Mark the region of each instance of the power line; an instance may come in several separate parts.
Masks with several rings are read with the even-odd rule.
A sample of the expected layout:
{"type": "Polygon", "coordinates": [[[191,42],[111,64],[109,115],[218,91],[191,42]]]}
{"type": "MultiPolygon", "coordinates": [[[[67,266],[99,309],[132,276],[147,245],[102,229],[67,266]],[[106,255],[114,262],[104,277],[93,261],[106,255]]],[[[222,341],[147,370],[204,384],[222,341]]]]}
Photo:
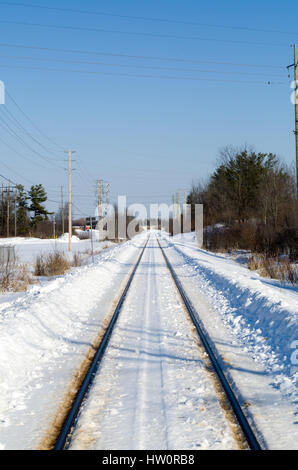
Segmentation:
{"type": "Polygon", "coordinates": [[[53,7],[37,5],[18,3],[4,2],[0,2],[1,5],[17,6],[50,10],[58,11],[63,12],[70,12],[74,13],[92,15],[112,17],[127,19],[140,20],[154,22],[160,22],[164,23],[185,25],[200,26],[215,28],[219,28],[248,31],[290,35],[297,34],[297,32],[293,32],[276,30],[271,30],[256,28],[218,24],[203,23],[194,21],[190,21],[176,20],[166,18],[126,15],[107,12],[82,10],[74,9],[53,7]]]}
{"type": "MultiPolygon", "coordinates": [[[[142,69],[176,71],[189,72],[210,73],[214,73],[218,74],[219,72],[216,70],[192,69],[173,67],[164,67],[143,65],[125,64],[116,63],[98,62],[82,61],[62,59],[40,58],[24,56],[12,56],[0,55],[0,58],[16,59],[20,60],[30,60],[42,62],[56,62],[61,63],[93,65],[106,66],[126,68],[133,68],[142,69]]],[[[225,71],[220,71],[220,74],[238,75],[261,76],[268,76],[264,73],[248,72],[243,72],[233,71],[229,72],[225,71]]],[[[279,77],[283,77],[283,74],[274,74],[270,76],[279,77]]]]}
{"type": "Polygon", "coordinates": [[[10,121],[12,123],[25,133],[28,136],[36,143],[41,147],[48,152],[50,152],[54,155],[56,156],[56,155],[53,150],[52,150],[45,146],[28,131],[19,121],[7,107],[7,106],[0,108],[2,109],[9,115],[7,116],[6,116],[10,121]]]}
{"type": "Polygon", "coordinates": [[[190,59],[170,57],[162,57],[152,56],[136,55],[117,53],[98,51],[79,50],[75,49],[54,48],[34,46],[6,43],[0,43],[0,47],[5,47],[38,50],[51,52],[83,54],[84,55],[96,55],[128,58],[132,59],[147,60],[166,61],[170,62],[193,63],[199,63],[210,64],[223,65],[251,67],[264,68],[280,69],[284,69],[284,67],[275,65],[263,64],[239,63],[232,62],[212,61],[202,61],[194,59],[190,59]]]}
{"type": "Polygon", "coordinates": [[[29,183],[30,184],[35,184],[34,182],[28,179],[21,175],[13,169],[9,167],[5,162],[4,164],[1,160],[0,163],[2,165],[10,171],[15,174],[21,179],[29,183]]]}
{"type": "Polygon", "coordinates": [[[80,160],[77,162],[82,172],[85,173],[86,180],[89,180],[89,183],[93,184],[94,180],[93,174],[92,176],[83,165],[83,161],[81,156],[78,154],[77,153],[77,158],[80,160]]]}
{"type": "Polygon", "coordinates": [[[85,218],[85,213],[80,209],[76,206],[77,205],[73,203],[74,208],[75,207],[79,214],[83,215],[85,218]]]}
{"type": "Polygon", "coordinates": [[[245,84],[250,83],[266,85],[282,85],[286,82],[274,82],[270,80],[266,81],[258,81],[248,80],[244,81],[244,80],[216,79],[199,77],[188,77],[168,76],[156,75],[134,74],[123,73],[109,72],[91,71],[83,70],[61,69],[52,68],[44,67],[39,67],[21,66],[6,64],[1,64],[2,67],[6,67],[10,68],[28,70],[37,70],[51,72],[63,72],[94,75],[119,76],[125,77],[144,78],[149,78],[167,80],[173,80],[196,81],[202,81],[228,83],[241,83],[245,84]]]}
{"type": "Polygon", "coordinates": [[[7,128],[9,133],[12,135],[19,141],[24,145],[30,150],[38,156],[44,160],[48,163],[50,163],[60,169],[63,168],[53,162],[49,159],[38,152],[34,149],[21,137],[0,117],[1,121],[4,122],[4,123],[7,128]]]}
{"type": "Polygon", "coordinates": [[[59,144],[58,144],[51,138],[46,135],[34,122],[28,115],[20,106],[6,88],[5,91],[6,94],[14,104],[17,108],[26,118],[37,131],[45,138],[64,151],[63,147],[59,144]]]}
{"type": "MultiPolygon", "coordinates": [[[[6,142],[0,137],[0,140],[2,143],[3,144],[13,152],[18,155],[22,158],[30,162],[31,163],[35,163],[33,164],[37,165],[42,168],[45,169],[49,170],[49,168],[42,165],[38,162],[33,161],[28,157],[21,153],[9,144],[6,142]]],[[[53,170],[55,169],[50,169],[53,170]]]]}
{"type": "Polygon", "coordinates": [[[49,29],[57,29],[77,31],[84,31],[101,33],[116,34],[150,37],[162,38],[169,39],[188,40],[203,41],[221,43],[239,44],[254,45],[273,46],[278,47],[288,47],[289,44],[272,43],[256,41],[230,40],[226,39],[206,38],[199,37],[193,36],[185,36],[169,34],[154,33],[148,32],[137,32],[118,30],[113,30],[97,28],[61,25],[54,25],[37,23],[23,22],[4,20],[0,20],[0,23],[5,24],[12,25],[48,28],[49,29]]]}
{"type": "Polygon", "coordinates": [[[17,185],[18,184],[14,182],[10,179],[9,179],[3,175],[1,174],[0,173],[0,177],[4,179],[10,183],[13,183],[16,187],[17,185]]]}

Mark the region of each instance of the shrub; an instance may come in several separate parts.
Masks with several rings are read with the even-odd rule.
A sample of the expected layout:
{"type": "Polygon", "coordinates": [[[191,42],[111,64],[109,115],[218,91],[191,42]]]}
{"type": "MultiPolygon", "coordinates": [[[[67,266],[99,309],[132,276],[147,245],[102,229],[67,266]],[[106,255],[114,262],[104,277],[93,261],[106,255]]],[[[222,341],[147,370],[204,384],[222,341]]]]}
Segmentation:
{"type": "Polygon", "coordinates": [[[0,291],[3,292],[11,291],[12,292],[22,292],[27,290],[29,284],[31,284],[34,282],[32,278],[29,270],[26,265],[17,265],[14,259],[10,260],[0,263],[0,291]]]}
{"type": "Polygon", "coordinates": [[[248,267],[249,269],[258,271],[261,276],[280,280],[285,282],[289,282],[294,285],[298,285],[298,269],[297,265],[291,263],[289,257],[280,258],[278,257],[269,257],[265,255],[255,254],[248,260],[248,267]]]}
{"type": "Polygon", "coordinates": [[[42,255],[37,256],[35,266],[34,272],[35,276],[52,276],[65,274],[65,272],[72,266],[66,258],[64,254],[57,251],[50,253],[46,256],[42,255]]]}
{"type": "Polygon", "coordinates": [[[81,253],[74,253],[72,262],[72,266],[74,267],[78,267],[82,265],[82,257],[81,253]]]}

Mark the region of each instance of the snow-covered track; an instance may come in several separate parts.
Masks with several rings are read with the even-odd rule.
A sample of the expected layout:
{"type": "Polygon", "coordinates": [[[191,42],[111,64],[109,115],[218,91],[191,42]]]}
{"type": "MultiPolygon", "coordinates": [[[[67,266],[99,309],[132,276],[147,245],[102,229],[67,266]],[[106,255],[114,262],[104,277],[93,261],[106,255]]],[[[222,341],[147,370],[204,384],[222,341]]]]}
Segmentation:
{"type": "Polygon", "coordinates": [[[83,401],[86,397],[89,391],[98,368],[108,345],[111,335],[120,313],[128,291],[137,269],[140,263],[149,240],[149,236],[145,243],[127,282],[114,311],[110,322],[106,330],[95,355],[75,398],[68,414],[64,422],[53,449],[56,450],[62,450],[67,446],[69,437],[83,401]]]}
{"type": "Polygon", "coordinates": [[[234,413],[236,419],[244,435],[251,450],[262,450],[261,446],[244,413],[239,402],[228,381],[220,364],[217,359],[209,342],[198,320],[199,316],[197,312],[186,294],[179,279],[168,258],[163,247],[162,246],[158,237],[156,237],[164,259],[187,311],[196,329],[202,344],[208,355],[213,367],[234,413]]]}

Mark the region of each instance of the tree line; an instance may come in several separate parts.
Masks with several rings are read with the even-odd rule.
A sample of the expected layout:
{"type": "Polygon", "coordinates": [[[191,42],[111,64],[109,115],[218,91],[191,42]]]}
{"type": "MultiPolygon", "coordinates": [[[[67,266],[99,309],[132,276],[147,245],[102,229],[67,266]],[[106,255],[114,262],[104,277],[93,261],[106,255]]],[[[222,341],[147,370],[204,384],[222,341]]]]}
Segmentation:
{"type": "Polygon", "coordinates": [[[16,231],[17,236],[25,236],[31,233],[37,233],[42,223],[48,221],[49,217],[52,213],[47,210],[44,204],[47,200],[47,194],[42,184],[35,185],[32,185],[29,191],[25,190],[24,185],[17,185],[11,191],[8,187],[4,191],[2,187],[0,206],[1,204],[0,219],[0,232],[1,236],[14,235],[16,231]]]}
{"type": "Polygon", "coordinates": [[[229,146],[222,149],[216,169],[205,183],[193,184],[188,199],[188,204],[200,203],[204,205],[204,243],[206,248],[211,250],[240,248],[262,253],[275,254],[286,253],[297,259],[298,243],[298,209],[295,178],[295,173],[289,168],[273,153],[258,153],[251,149],[244,148],[239,149],[229,146]]]}

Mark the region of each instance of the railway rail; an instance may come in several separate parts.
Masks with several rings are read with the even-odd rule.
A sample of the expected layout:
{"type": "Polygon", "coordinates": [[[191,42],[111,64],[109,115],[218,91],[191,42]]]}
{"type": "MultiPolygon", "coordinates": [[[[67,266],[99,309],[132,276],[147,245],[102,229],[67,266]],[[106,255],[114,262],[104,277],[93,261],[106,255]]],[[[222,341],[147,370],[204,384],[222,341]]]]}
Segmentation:
{"type": "Polygon", "coordinates": [[[86,397],[91,386],[110,339],[114,327],[116,323],[128,291],[142,258],[150,237],[148,237],[144,246],[130,275],[127,283],[123,291],[114,311],[110,322],[107,328],[100,344],[78,392],[67,416],[54,446],[53,450],[63,450],[67,446],[69,437],[83,401],[86,397]]]}
{"type": "MultiPolygon", "coordinates": [[[[201,342],[209,358],[213,368],[229,403],[236,421],[240,427],[250,449],[253,450],[261,450],[261,446],[243,411],[239,402],[229,383],[219,362],[217,359],[200,323],[198,313],[187,296],[172,266],[158,237],[156,237],[166,265],[170,273],[176,287],[180,295],[181,301],[195,327],[201,342]]],[[[150,236],[149,236],[139,256],[131,274],[114,311],[110,322],[107,328],[89,369],[78,392],[54,446],[53,450],[62,450],[67,448],[71,439],[72,430],[75,425],[82,403],[86,399],[101,361],[105,353],[114,328],[134,277],[142,258],[148,243],[150,236]]]]}
{"type": "Polygon", "coordinates": [[[174,282],[179,292],[183,302],[196,329],[200,339],[207,353],[218,378],[234,413],[236,419],[244,435],[251,450],[261,450],[261,446],[256,437],[233,391],[213,350],[206,337],[198,319],[199,318],[198,313],[187,296],[178,277],[175,272],[160,242],[159,238],[157,238],[158,244],[161,250],[167,266],[170,272],[174,282]]]}

